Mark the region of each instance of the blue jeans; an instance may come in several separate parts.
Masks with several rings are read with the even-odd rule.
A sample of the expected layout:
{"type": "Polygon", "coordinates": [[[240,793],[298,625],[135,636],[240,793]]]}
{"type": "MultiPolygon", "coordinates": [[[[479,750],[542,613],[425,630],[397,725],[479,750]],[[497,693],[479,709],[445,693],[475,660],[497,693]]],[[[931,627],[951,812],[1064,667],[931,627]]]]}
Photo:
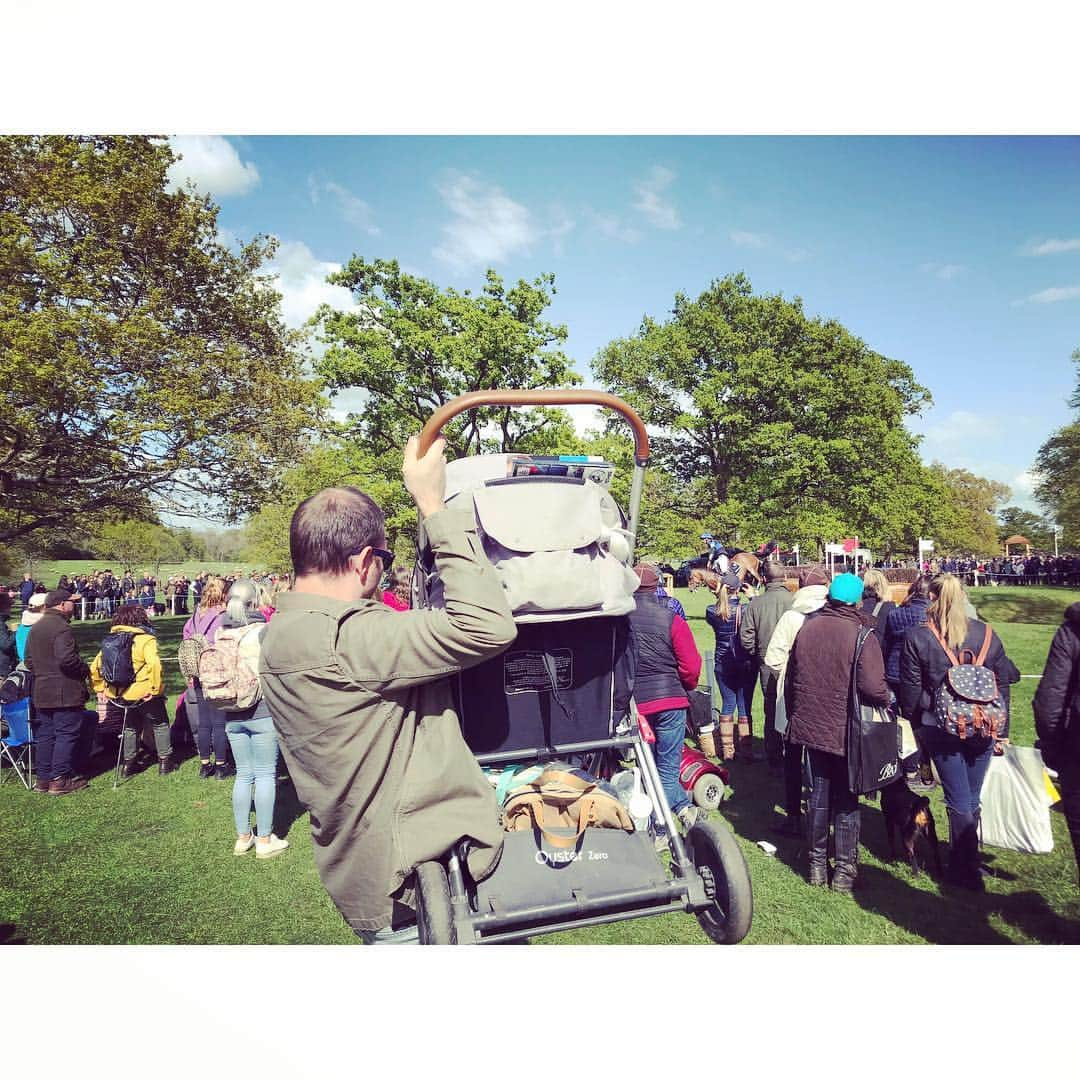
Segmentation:
{"type": "Polygon", "coordinates": [[[250,832],[250,814],[253,783],[256,820],[256,834],[261,837],[269,836],[272,830],[276,788],[276,771],[278,755],[278,744],[271,717],[226,722],[226,732],[236,764],[236,774],[232,800],[237,833],[244,836],[250,832]]]}
{"type": "Polygon", "coordinates": [[[935,726],[923,725],[921,731],[923,742],[932,758],[941,781],[946,808],[956,814],[977,817],[980,807],[981,788],[992,756],[993,746],[991,741],[962,740],[935,726]]]}
{"type": "Polygon", "coordinates": [[[676,812],[689,804],[690,800],[679,779],[682,751],[684,746],[687,717],[687,709],[665,710],[646,717],[654,732],[656,741],[652,748],[662,786],[672,812],[676,812]]]}
{"type": "Polygon", "coordinates": [[[750,715],[755,680],[753,673],[742,665],[725,661],[713,669],[721,700],[719,710],[720,716],[746,717],[750,715]]]}

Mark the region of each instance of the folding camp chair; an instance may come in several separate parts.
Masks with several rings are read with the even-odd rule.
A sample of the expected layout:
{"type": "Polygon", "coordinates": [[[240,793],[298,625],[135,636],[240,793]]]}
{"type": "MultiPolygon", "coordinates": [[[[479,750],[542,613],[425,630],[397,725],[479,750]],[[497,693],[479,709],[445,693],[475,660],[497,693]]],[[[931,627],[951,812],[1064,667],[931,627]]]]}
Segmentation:
{"type": "MultiPolygon", "coordinates": [[[[8,725],[9,733],[0,742],[0,759],[6,760],[27,789],[32,786],[32,751],[33,741],[29,718],[30,714],[30,698],[25,698],[12,704],[4,704],[3,709],[4,718],[8,725]]],[[[4,779],[4,774],[0,771],[0,784],[4,779]]]]}

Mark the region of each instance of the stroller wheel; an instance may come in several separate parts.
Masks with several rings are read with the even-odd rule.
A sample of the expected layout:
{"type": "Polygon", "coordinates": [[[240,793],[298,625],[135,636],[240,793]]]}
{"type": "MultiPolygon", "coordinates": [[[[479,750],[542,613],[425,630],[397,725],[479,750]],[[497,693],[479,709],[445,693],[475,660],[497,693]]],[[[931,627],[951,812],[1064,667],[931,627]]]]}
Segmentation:
{"type": "Polygon", "coordinates": [[[426,862],[416,867],[416,904],[419,944],[438,945],[457,944],[457,936],[453,921],[448,881],[445,868],[439,862],[426,862]]]}
{"type": "Polygon", "coordinates": [[[695,867],[703,879],[711,902],[709,907],[696,913],[699,924],[712,941],[719,944],[736,944],[748,935],[752,920],[752,895],[749,875],[745,860],[733,835],[727,827],[716,822],[699,819],[689,831],[686,840],[688,851],[695,867]]]}
{"type": "Polygon", "coordinates": [[[715,774],[709,773],[699,778],[694,785],[692,795],[694,803],[700,808],[708,810],[716,810],[724,799],[724,784],[721,778],[715,774]]]}

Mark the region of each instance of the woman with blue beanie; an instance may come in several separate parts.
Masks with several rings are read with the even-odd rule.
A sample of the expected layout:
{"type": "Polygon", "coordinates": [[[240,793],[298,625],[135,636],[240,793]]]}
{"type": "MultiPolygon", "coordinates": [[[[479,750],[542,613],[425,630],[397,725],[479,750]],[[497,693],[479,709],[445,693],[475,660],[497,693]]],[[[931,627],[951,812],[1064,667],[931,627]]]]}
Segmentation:
{"type": "MultiPolygon", "coordinates": [[[[863,595],[863,581],[847,572],[833,578],[824,608],[807,618],[796,637],[787,672],[790,699],[789,739],[806,748],[812,780],[808,811],[809,883],[820,887],[829,883],[827,854],[830,823],[834,833],[835,864],[830,885],[835,892],[851,893],[856,878],[860,815],[858,797],[848,786],[846,751],[850,692],[857,639],[869,622],[858,607],[863,595]]],[[[864,643],[854,680],[862,703],[887,707],[891,697],[885,681],[883,657],[876,634],[869,634],[864,643]]]]}

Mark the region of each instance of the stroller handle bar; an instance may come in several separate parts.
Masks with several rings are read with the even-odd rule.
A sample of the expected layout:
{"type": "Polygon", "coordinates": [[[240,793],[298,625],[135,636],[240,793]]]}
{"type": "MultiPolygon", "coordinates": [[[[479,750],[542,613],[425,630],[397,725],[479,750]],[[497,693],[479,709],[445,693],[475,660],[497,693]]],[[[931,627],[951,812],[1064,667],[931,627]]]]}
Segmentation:
{"type": "Polygon", "coordinates": [[[482,407],[585,404],[611,409],[619,413],[630,423],[635,438],[635,463],[640,466],[647,466],[650,456],[649,437],[644,424],[637,412],[620,398],[607,392],[581,389],[527,390],[506,389],[473,391],[454,398],[437,409],[424,425],[419,438],[419,454],[425,454],[447,423],[462,412],[482,407]]]}

